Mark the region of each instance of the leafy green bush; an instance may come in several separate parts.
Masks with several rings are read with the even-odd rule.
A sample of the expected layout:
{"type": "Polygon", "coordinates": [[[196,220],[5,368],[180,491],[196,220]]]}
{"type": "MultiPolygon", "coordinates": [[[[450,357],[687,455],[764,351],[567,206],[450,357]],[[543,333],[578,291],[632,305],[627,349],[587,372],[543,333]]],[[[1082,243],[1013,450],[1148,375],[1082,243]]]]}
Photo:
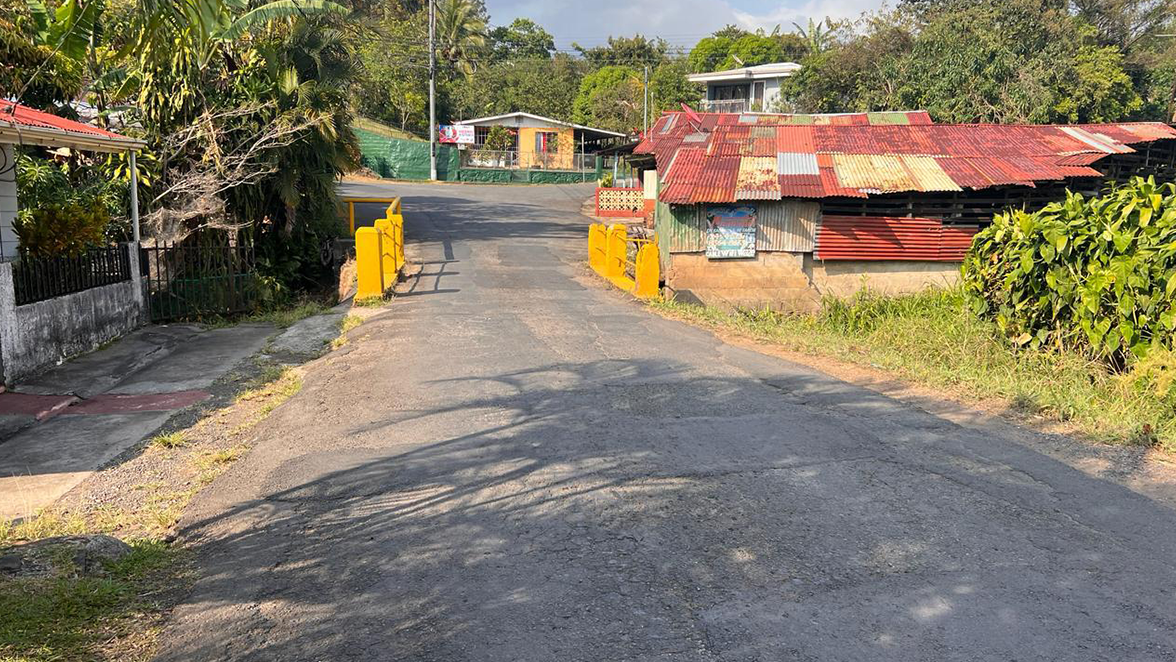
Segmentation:
{"type": "Polygon", "coordinates": [[[1154,179],[1133,178],[1128,184],[1108,189],[1102,196],[1089,199],[1071,192],[1065,202],[1054,203],[1035,213],[1016,210],[996,215],[993,224],[978,234],[962,267],[963,281],[978,314],[994,319],[999,329],[1018,345],[1075,349],[1121,369],[1133,355],[1140,358],[1156,346],[1171,348],[1176,326],[1176,184],[1157,185],[1154,179]]]}
{"type": "Polygon", "coordinates": [[[37,258],[76,255],[88,249],[106,245],[105,231],[111,219],[108,210],[100,201],[96,200],[87,205],[75,203],[61,204],[47,204],[19,215],[14,224],[14,230],[18,238],[21,252],[25,255],[37,258]]]}

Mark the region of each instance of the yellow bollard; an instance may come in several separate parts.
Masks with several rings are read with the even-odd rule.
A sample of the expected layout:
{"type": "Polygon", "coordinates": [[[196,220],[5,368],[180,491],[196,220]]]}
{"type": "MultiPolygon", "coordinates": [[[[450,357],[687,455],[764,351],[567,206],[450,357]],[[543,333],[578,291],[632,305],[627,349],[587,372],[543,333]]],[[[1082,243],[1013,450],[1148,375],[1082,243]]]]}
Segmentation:
{"type": "Polygon", "coordinates": [[[374,227],[361,227],[355,233],[357,269],[357,300],[383,296],[384,291],[382,269],[381,244],[381,233],[374,227]]]}
{"type": "Polygon", "coordinates": [[[589,263],[592,269],[599,275],[604,276],[606,260],[606,230],[604,224],[594,223],[589,226],[589,263]]]}
{"type": "Polygon", "coordinates": [[[660,283],[659,262],[659,254],[657,246],[652,243],[645,243],[638,251],[635,263],[635,283],[633,294],[640,298],[652,298],[658,296],[660,283]]]}
{"type": "Polygon", "coordinates": [[[390,289],[397,282],[399,271],[396,264],[395,247],[395,234],[392,222],[385,218],[376,220],[374,225],[381,235],[381,261],[384,290],[390,289]]]}

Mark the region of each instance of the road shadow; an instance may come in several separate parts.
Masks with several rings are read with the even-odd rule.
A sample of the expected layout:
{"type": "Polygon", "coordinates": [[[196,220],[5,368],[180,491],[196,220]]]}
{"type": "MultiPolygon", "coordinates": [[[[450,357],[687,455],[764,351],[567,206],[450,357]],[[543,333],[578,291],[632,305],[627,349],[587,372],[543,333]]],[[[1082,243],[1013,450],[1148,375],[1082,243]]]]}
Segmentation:
{"type": "Polygon", "coordinates": [[[362,659],[367,660],[1012,660],[1025,654],[1050,660],[1131,659],[1165,659],[1175,650],[1170,593],[1176,522],[1172,511],[1118,485],[1088,476],[1023,445],[953,425],[872,392],[776,362],[775,374],[739,377],[703,375],[688,365],[668,360],[633,359],[554,364],[478,377],[434,380],[388,394],[394,404],[378,410],[344,402],[315,447],[296,432],[334,383],[324,378],[262,425],[299,449],[277,465],[248,462],[232,472],[257,494],[214,515],[186,521],[182,530],[201,560],[201,580],[164,638],[160,660],[362,659]]]}

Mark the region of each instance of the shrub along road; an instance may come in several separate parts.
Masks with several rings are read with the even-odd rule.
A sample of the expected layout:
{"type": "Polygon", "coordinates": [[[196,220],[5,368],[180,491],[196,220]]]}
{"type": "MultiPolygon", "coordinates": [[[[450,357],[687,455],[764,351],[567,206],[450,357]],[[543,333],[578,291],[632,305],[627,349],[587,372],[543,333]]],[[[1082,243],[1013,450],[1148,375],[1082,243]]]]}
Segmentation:
{"type": "Polygon", "coordinates": [[[380,190],[405,196],[406,234],[422,273],[385,313],[351,332],[352,342],[308,368],[302,391],[260,425],[254,451],[196,499],[183,522],[185,539],[196,549],[201,578],[162,636],[161,660],[916,660],[1156,660],[1176,657],[1176,613],[1171,608],[1176,519],[1170,506],[1078,469],[1082,445],[1068,459],[1053,443],[966,428],[803,367],[723,343],[708,332],[655,315],[594,283],[583,263],[587,221],[577,215],[586,187],[368,185],[365,196],[380,190]]]}

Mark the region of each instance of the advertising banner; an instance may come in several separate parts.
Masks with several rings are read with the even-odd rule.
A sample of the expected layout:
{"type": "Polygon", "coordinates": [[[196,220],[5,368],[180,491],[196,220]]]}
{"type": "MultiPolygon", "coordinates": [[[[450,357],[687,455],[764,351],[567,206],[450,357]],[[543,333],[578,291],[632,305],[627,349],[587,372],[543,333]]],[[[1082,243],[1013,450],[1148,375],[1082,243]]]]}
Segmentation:
{"type": "Polygon", "coordinates": [[[755,206],[715,206],[707,209],[707,230],[705,254],[709,258],[739,258],[756,257],[756,211],[755,206]]]}
{"type": "Polygon", "coordinates": [[[439,142],[447,144],[473,144],[475,141],[475,127],[471,125],[439,125],[438,129],[439,135],[439,142]]]}

